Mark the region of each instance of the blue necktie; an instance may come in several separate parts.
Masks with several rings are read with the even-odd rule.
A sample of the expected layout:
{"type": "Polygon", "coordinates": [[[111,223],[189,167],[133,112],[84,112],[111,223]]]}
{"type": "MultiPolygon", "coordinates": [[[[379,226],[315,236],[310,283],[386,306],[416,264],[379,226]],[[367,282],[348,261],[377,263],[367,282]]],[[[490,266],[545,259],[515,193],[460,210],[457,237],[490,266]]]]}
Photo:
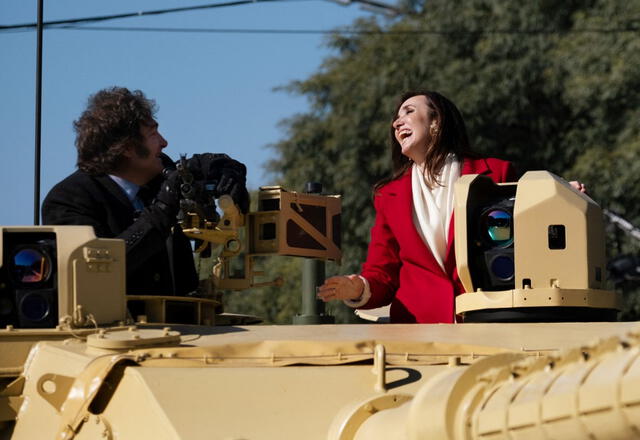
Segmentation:
{"type": "Polygon", "coordinates": [[[136,196],[133,200],[132,203],[136,211],[140,211],[144,209],[144,204],[140,198],[136,196]]]}

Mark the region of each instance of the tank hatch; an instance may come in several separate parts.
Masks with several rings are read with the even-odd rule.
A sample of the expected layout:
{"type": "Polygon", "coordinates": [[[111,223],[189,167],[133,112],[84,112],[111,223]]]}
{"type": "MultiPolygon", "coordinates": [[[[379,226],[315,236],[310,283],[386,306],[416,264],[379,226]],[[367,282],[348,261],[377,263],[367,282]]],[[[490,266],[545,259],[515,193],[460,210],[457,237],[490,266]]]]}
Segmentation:
{"type": "Polygon", "coordinates": [[[111,331],[102,329],[97,333],[87,336],[87,345],[94,348],[113,350],[123,350],[134,349],[144,347],[179,344],[180,342],[180,332],[171,330],[169,326],[162,329],[140,329],[135,326],[131,326],[128,329],[111,331]]]}

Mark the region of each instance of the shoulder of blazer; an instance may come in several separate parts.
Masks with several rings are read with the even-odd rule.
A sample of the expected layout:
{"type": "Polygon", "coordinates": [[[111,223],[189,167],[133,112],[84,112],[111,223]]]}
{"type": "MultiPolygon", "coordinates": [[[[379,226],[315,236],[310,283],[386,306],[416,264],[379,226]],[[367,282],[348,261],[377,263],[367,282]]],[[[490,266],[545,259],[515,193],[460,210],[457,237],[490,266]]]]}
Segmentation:
{"type": "Polygon", "coordinates": [[[493,171],[499,170],[503,170],[510,166],[511,162],[504,160],[496,158],[485,158],[485,161],[489,168],[493,171]]]}
{"type": "Polygon", "coordinates": [[[470,158],[466,157],[468,158],[464,158],[461,170],[461,175],[472,174],[484,174],[490,172],[490,167],[485,158],[470,158]]]}
{"type": "Polygon", "coordinates": [[[119,199],[124,203],[127,203],[128,199],[126,195],[119,185],[107,175],[91,175],[80,170],[76,171],[55,185],[50,192],[52,194],[61,194],[70,193],[82,197],[83,194],[96,200],[104,199],[105,193],[109,193],[119,199]]]}
{"type": "Polygon", "coordinates": [[[511,163],[502,159],[492,158],[465,158],[461,172],[462,175],[467,174],[486,174],[490,173],[503,172],[507,170],[511,167],[511,163]]]}

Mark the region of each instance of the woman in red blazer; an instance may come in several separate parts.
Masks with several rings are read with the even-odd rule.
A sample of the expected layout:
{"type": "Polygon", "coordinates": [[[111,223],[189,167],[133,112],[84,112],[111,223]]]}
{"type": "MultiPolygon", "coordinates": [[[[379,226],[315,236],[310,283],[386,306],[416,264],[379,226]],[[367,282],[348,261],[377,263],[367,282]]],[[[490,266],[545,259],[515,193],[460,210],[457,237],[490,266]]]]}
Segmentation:
{"type": "Polygon", "coordinates": [[[512,181],[515,176],[511,163],[499,159],[481,158],[471,152],[464,122],[460,113],[453,103],[437,92],[421,91],[407,93],[402,96],[390,128],[393,173],[391,177],[380,182],[374,187],[375,223],[372,229],[367,258],[360,275],[330,277],[319,289],[318,297],[325,301],[339,299],[356,308],[376,308],[390,304],[390,322],[451,323],[455,318],[454,297],[464,291],[456,271],[453,241],[453,184],[461,174],[486,174],[496,182],[512,181]]]}

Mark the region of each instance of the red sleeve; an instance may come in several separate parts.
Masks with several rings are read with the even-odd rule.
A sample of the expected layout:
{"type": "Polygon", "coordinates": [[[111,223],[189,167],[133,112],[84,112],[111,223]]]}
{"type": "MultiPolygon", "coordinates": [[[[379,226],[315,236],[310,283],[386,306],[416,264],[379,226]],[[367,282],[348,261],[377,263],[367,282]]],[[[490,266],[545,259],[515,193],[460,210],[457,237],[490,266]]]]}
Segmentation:
{"type": "Polygon", "coordinates": [[[513,182],[517,181],[517,178],[515,168],[511,162],[505,162],[504,178],[500,181],[503,182],[513,182]]]}
{"type": "Polygon", "coordinates": [[[486,163],[489,168],[489,177],[491,177],[494,182],[499,183],[509,182],[513,182],[517,181],[517,177],[514,166],[511,162],[503,160],[492,158],[487,158],[486,163]]]}
{"type": "Polygon", "coordinates": [[[376,308],[389,304],[392,300],[399,285],[399,271],[401,264],[399,253],[399,245],[387,222],[384,210],[384,195],[377,194],[374,198],[374,204],[376,211],[375,223],[371,230],[371,237],[368,249],[367,259],[363,265],[361,274],[369,283],[372,298],[361,308],[376,308]]]}

